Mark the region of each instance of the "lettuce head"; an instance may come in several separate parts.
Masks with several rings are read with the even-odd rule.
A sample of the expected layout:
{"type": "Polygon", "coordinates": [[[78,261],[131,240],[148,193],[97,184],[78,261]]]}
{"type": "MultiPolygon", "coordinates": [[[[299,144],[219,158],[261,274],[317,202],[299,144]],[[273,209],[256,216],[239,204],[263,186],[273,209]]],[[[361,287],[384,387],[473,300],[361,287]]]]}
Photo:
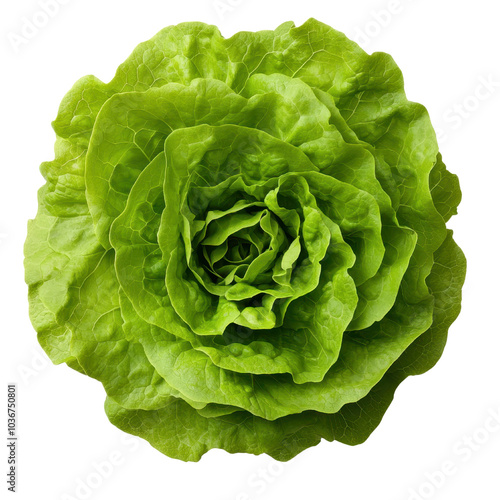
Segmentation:
{"type": "Polygon", "coordinates": [[[425,372],[437,362],[445,345],[448,328],[458,315],[466,262],[445,224],[455,212],[461,196],[457,178],[446,170],[426,108],[406,99],[401,72],[387,53],[368,54],[338,31],[313,19],[300,26],[287,21],[274,31],[241,32],[225,40],[214,26],[193,22],[166,28],[137,47],[107,84],[90,75],[79,80],[64,98],[53,126],[56,133],[55,159],[40,166],[46,183],[40,190],[37,218],[30,221],[25,250],[26,281],[29,286],[30,315],[41,345],[55,364],[62,363],[103,383],[107,396],[104,408],[111,422],[124,431],[142,437],[167,456],[194,462],[212,448],[267,455],[285,461],[326,438],[353,445],[363,442],[378,425],[398,386],[408,376],[425,372]]]}

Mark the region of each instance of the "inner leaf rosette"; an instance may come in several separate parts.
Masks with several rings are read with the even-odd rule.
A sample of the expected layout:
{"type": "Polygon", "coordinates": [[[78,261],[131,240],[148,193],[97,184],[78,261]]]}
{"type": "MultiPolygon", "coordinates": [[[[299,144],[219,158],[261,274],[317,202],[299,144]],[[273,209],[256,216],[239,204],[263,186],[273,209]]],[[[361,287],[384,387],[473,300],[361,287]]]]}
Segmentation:
{"type": "Polygon", "coordinates": [[[273,31],[239,33],[225,40],[215,27],[193,22],[167,28],[138,47],[107,85],[92,77],[82,78],[65,97],[53,126],[57,134],[56,159],[41,166],[47,182],[40,190],[38,215],[30,222],[25,251],[31,318],[43,347],[55,363],[63,363],[102,382],[107,393],[106,412],[115,426],[144,438],[166,455],[184,460],[197,460],[211,448],[270,455],[284,461],[325,438],[355,445],[365,440],[378,424],[402,379],[431,369],[441,355],[448,329],[459,311],[466,261],[444,224],[455,212],[461,197],[457,179],[444,168],[426,108],[406,100],[401,73],[388,54],[368,55],[343,35],[313,19],[299,27],[287,22],[273,31]]]}

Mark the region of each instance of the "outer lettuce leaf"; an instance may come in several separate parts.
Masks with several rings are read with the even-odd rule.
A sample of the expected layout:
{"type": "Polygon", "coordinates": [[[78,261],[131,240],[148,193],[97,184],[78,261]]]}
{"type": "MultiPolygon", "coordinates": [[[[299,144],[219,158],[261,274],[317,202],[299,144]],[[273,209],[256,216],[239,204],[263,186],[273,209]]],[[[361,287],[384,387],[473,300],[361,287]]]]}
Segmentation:
{"type": "Polygon", "coordinates": [[[460,311],[461,290],[465,276],[465,260],[463,254],[453,241],[450,231],[445,241],[437,252],[436,260],[428,281],[436,301],[433,326],[429,329],[412,344],[365,397],[356,402],[344,405],[339,412],[332,415],[310,411],[270,421],[241,412],[221,417],[205,418],[183,401],[173,397],[166,406],[156,411],[126,410],[109,397],[106,401],[106,411],[112,423],[125,431],[147,439],[153,446],[169,456],[181,456],[186,460],[197,461],[210,448],[221,448],[231,453],[243,452],[256,454],[267,453],[278,460],[287,461],[303,450],[318,443],[323,438],[329,441],[335,440],[352,445],[362,443],[378,425],[391,401],[397,387],[407,376],[421,374],[431,368],[440,357],[446,338],[446,332],[460,311]],[[173,448],[181,443],[181,449],[173,448]]]}

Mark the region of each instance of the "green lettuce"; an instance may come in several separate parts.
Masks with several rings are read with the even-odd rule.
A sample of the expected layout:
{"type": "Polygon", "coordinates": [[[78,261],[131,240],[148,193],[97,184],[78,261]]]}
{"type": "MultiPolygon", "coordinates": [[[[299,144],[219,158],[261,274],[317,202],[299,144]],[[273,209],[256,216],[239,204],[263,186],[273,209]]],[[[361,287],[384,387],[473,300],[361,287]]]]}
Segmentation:
{"type": "Polygon", "coordinates": [[[387,53],[367,54],[344,35],[313,19],[298,27],[288,21],[273,31],[241,32],[225,40],[216,27],[195,22],[169,27],[136,48],[107,85],[91,75],[78,81],[63,100],[53,127],[56,133],[55,159],[40,166],[47,183],[40,190],[38,216],[29,222],[25,263],[31,318],[40,343],[54,363],[62,363],[102,382],[107,394],[105,408],[110,421],[124,431],[142,437],[168,456],[194,462],[213,447],[231,452],[264,453],[285,461],[324,438],[353,445],[363,442],[378,425],[398,386],[408,376],[425,372],[437,362],[445,345],[448,328],[458,315],[466,260],[444,224],[455,212],[461,196],[457,178],[445,169],[426,108],[406,100],[401,72],[387,53]]]}

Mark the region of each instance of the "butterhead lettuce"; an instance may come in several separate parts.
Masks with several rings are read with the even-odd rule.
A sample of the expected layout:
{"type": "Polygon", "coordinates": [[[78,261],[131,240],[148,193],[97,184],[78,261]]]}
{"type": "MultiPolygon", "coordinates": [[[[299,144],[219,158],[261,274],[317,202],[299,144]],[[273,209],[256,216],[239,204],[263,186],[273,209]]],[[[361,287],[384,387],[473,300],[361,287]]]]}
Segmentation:
{"type": "Polygon", "coordinates": [[[324,438],[354,445],[363,442],[379,423],[397,387],[408,376],[426,372],[440,357],[449,327],[458,314],[466,260],[444,224],[455,212],[461,196],[457,178],[445,169],[426,108],[406,100],[401,72],[387,53],[368,54],[339,32],[313,19],[300,26],[287,21],[274,31],[241,32],[225,40],[214,26],[190,22],[166,28],[137,47],[107,85],[91,75],[80,79],[64,98],[53,126],[56,133],[55,159],[40,166],[47,183],[39,190],[39,211],[29,227],[25,250],[26,281],[29,286],[30,315],[40,343],[54,363],[63,363],[103,383],[107,396],[105,408],[110,421],[122,430],[142,437],[168,456],[194,462],[213,447],[231,452],[264,453],[285,461],[324,438]]]}

